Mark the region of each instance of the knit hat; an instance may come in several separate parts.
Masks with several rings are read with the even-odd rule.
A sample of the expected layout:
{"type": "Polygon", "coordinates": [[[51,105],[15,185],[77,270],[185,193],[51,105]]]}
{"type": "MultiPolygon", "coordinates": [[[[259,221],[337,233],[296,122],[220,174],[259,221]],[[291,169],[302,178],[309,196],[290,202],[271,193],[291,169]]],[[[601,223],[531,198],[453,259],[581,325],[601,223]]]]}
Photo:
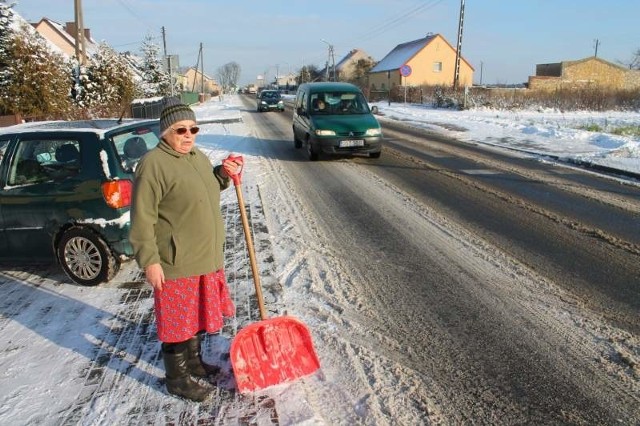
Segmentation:
{"type": "Polygon", "coordinates": [[[162,135],[170,126],[179,121],[188,120],[196,121],[196,117],[194,111],[188,106],[180,102],[180,100],[174,97],[169,97],[165,99],[165,104],[160,116],[160,131],[162,135]]]}

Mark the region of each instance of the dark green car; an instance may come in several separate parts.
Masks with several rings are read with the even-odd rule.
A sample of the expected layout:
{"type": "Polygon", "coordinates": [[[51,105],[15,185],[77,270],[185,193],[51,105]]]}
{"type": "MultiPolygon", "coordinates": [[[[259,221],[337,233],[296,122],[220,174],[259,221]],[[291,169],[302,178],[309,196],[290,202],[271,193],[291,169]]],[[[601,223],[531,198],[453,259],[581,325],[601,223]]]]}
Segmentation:
{"type": "Polygon", "coordinates": [[[320,155],[342,155],[365,154],[372,158],[379,158],[381,153],[383,137],[380,125],[374,116],[361,90],[353,84],[332,82],[304,83],[298,89],[295,98],[292,128],[295,148],[307,147],[309,160],[318,160],[320,155]]]}
{"type": "Polygon", "coordinates": [[[115,120],[63,121],[27,123],[0,129],[0,262],[31,260],[56,259],[70,279],[82,285],[94,285],[111,280],[119,270],[121,263],[132,258],[132,249],[128,239],[130,224],[130,206],[135,166],[145,152],[159,143],[159,120],[126,120],[122,122],[115,120]]]}
{"type": "Polygon", "coordinates": [[[284,102],[279,91],[277,90],[262,90],[257,97],[257,112],[270,111],[276,111],[283,112],[285,108],[284,106],[284,102]]]}

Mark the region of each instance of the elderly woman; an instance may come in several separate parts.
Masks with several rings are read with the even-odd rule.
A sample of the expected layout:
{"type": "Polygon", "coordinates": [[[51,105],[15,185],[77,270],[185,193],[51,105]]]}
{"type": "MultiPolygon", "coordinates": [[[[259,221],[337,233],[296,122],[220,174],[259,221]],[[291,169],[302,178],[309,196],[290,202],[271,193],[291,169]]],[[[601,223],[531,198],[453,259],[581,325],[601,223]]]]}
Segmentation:
{"type": "Polygon", "coordinates": [[[202,402],[210,393],[212,386],[202,384],[191,376],[204,377],[217,372],[218,368],[202,362],[200,343],[203,332],[216,333],[223,325],[223,317],[234,316],[235,308],[230,297],[223,270],[223,248],[225,233],[220,207],[220,193],[230,185],[230,176],[239,172],[242,159],[226,160],[214,168],[209,159],[194,145],[198,129],[194,111],[174,98],[169,98],[160,116],[161,140],[157,146],[144,155],[136,169],[133,196],[130,239],[138,265],[144,269],[146,279],[154,290],[154,303],[158,337],[160,341],[166,372],[166,386],[169,393],[202,402]]]}

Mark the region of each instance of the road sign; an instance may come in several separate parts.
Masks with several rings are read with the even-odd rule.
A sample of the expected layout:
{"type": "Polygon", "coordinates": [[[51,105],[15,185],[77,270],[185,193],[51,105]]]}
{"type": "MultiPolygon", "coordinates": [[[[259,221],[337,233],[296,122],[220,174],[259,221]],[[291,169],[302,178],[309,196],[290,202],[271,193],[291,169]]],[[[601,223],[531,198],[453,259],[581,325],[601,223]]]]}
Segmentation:
{"type": "Polygon", "coordinates": [[[400,73],[403,77],[407,77],[410,75],[411,75],[412,70],[410,66],[406,64],[399,68],[400,72],[400,73]]]}

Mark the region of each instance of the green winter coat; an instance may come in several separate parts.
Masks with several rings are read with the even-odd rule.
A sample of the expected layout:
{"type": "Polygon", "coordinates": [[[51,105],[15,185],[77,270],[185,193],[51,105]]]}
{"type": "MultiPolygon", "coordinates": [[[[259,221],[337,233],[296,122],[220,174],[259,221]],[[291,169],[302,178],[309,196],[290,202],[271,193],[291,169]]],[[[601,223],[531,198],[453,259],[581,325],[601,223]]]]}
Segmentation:
{"type": "Polygon", "coordinates": [[[131,215],[130,239],[137,263],[142,268],[155,263],[161,263],[166,279],[170,280],[206,274],[224,268],[223,248],[225,235],[220,206],[220,192],[229,186],[230,180],[220,176],[220,166],[213,168],[209,159],[198,149],[194,147],[189,154],[180,154],[173,149],[162,139],[157,147],[148,152],[142,159],[136,168],[131,215]]]}

